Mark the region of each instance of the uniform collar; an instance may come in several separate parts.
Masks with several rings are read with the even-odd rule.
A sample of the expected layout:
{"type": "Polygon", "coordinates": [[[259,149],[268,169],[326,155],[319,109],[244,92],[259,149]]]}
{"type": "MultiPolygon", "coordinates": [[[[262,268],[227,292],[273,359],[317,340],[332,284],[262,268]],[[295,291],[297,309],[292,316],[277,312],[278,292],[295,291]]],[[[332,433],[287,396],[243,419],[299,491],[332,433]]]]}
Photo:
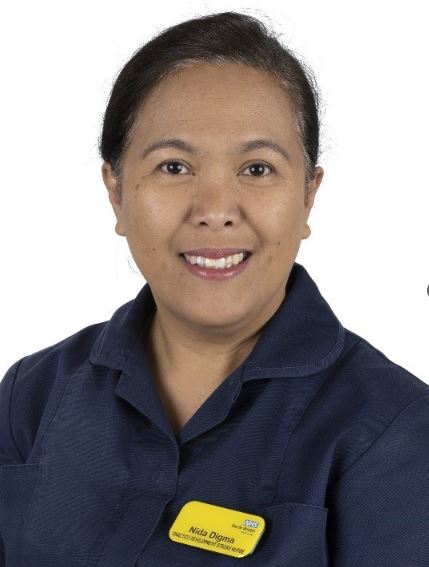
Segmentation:
{"type": "MultiPolygon", "coordinates": [[[[345,330],[320,292],[316,284],[302,265],[294,261],[286,286],[286,295],[279,308],[267,323],[253,349],[245,361],[242,378],[243,382],[257,378],[294,377],[306,376],[323,371],[335,363],[343,350],[345,339],[345,330]]],[[[129,371],[133,368],[136,352],[143,349],[143,334],[152,319],[156,306],[149,284],[145,283],[135,299],[121,306],[106,324],[92,348],[90,354],[90,361],[94,364],[104,365],[118,370],[129,371]]],[[[141,360],[141,353],[137,353],[137,358],[141,360]]]]}

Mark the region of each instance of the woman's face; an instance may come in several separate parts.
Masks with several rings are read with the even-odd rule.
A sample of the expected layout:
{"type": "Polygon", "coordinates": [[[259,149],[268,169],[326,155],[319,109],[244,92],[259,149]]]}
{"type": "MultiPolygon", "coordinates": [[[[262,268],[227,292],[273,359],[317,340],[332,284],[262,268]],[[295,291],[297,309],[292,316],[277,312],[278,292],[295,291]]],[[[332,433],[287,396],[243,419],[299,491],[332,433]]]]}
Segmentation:
{"type": "Polygon", "coordinates": [[[123,160],[122,197],[120,202],[116,194],[117,182],[107,162],[102,165],[102,173],[117,220],[116,233],[126,237],[133,259],[151,288],[159,312],[194,329],[215,333],[237,330],[258,319],[265,320],[275,312],[284,298],[285,286],[302,239],[310,235],[307,221],[317,189],[323,177],[323,170],[319,167],[305,207],[304,197],[305,181],[304,159],[289,99],[277,82],[258,71],[241,64],[229,64],[222,67],[200,63],[167,77],[149,94],[136,122],[129,146],[123,160]],[[237,248],[252,251],[245,269],[238,276],[222,280],[204,279],[188,271],[180,254],[198,248],[237,248]],[[148,145],[166,138],[180,139],[196,148],[196,153],[177,147],[161,148],[142,156],[148,145]],[[267,146],[243,152],[239,149],[246,142],[262,138],[271,140],[286,149],[289,159],[267,146]]]}

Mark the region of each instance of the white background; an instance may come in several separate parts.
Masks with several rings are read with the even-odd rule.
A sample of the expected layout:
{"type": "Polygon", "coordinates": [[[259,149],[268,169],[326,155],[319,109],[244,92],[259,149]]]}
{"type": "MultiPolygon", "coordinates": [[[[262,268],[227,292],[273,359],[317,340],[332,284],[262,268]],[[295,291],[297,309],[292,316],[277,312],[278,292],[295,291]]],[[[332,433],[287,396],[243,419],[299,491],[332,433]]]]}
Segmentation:
{"type": "Polygon", "coordinates": [[[58,342],[90,324],[108,320],[119,306],[134,298],[145,283],[128,250],[126,240],[114,232],[115,218],[102,181],[97,146],[102,117],[114,78],[134,51],[159,31],[182,20],[209,13],[230,10],[249,12],[283,34],[281,40],[305,60],[315,72],[323,97],[322,154],[319,163],[326,171],[310,217],[311,237],[303,241],[296,261],[304,265],[344,326],[362,336],[396,362],[429,384],[429,298],[426,291],[429,281],[429,191],[428,174],[429,90],[427,57],[429,50],[425,2],[292,0],[288,2],[260,1],[195,2],[91,1],[55,2],[53,1],[7,3],[2,9],[0,41],[1,75],[1,210],[0,379],[15,360],[58,342]]]}

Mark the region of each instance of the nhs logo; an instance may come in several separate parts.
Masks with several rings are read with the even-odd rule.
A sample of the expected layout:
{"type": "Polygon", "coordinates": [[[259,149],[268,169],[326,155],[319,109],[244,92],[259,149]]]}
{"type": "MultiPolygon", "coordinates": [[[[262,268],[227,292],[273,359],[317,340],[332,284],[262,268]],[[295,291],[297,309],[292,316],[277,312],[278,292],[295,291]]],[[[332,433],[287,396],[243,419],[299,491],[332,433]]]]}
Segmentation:
{"type": "Polygon", "coordinates": [[[247,519],[243,521],[244,526],[251,528],[257,528],[259,524],[259,522],[253,520],[247,519]]]}

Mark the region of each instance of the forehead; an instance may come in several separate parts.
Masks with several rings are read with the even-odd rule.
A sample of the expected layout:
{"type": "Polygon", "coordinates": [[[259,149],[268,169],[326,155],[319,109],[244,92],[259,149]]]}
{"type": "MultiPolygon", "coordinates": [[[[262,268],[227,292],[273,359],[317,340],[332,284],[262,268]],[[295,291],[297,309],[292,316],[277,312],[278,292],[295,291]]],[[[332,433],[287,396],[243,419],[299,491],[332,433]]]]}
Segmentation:
{"type": "Polygon", "coordinates": [[[290,98],[277,80],[261,71],[242,64],[230,63],[219,66],[208,63],[197,63],[184,69],[177,70],[154,87],[146,98],[140,110],[135,126],[145,138],[161,133],[166,134],[173,128],[180,128],[196,134],[206,132],[216,136],[236,134],[246,134],[249,130],[272,136],[281,135],[284,140],[297,134],[294,113],[290,98]]]}

